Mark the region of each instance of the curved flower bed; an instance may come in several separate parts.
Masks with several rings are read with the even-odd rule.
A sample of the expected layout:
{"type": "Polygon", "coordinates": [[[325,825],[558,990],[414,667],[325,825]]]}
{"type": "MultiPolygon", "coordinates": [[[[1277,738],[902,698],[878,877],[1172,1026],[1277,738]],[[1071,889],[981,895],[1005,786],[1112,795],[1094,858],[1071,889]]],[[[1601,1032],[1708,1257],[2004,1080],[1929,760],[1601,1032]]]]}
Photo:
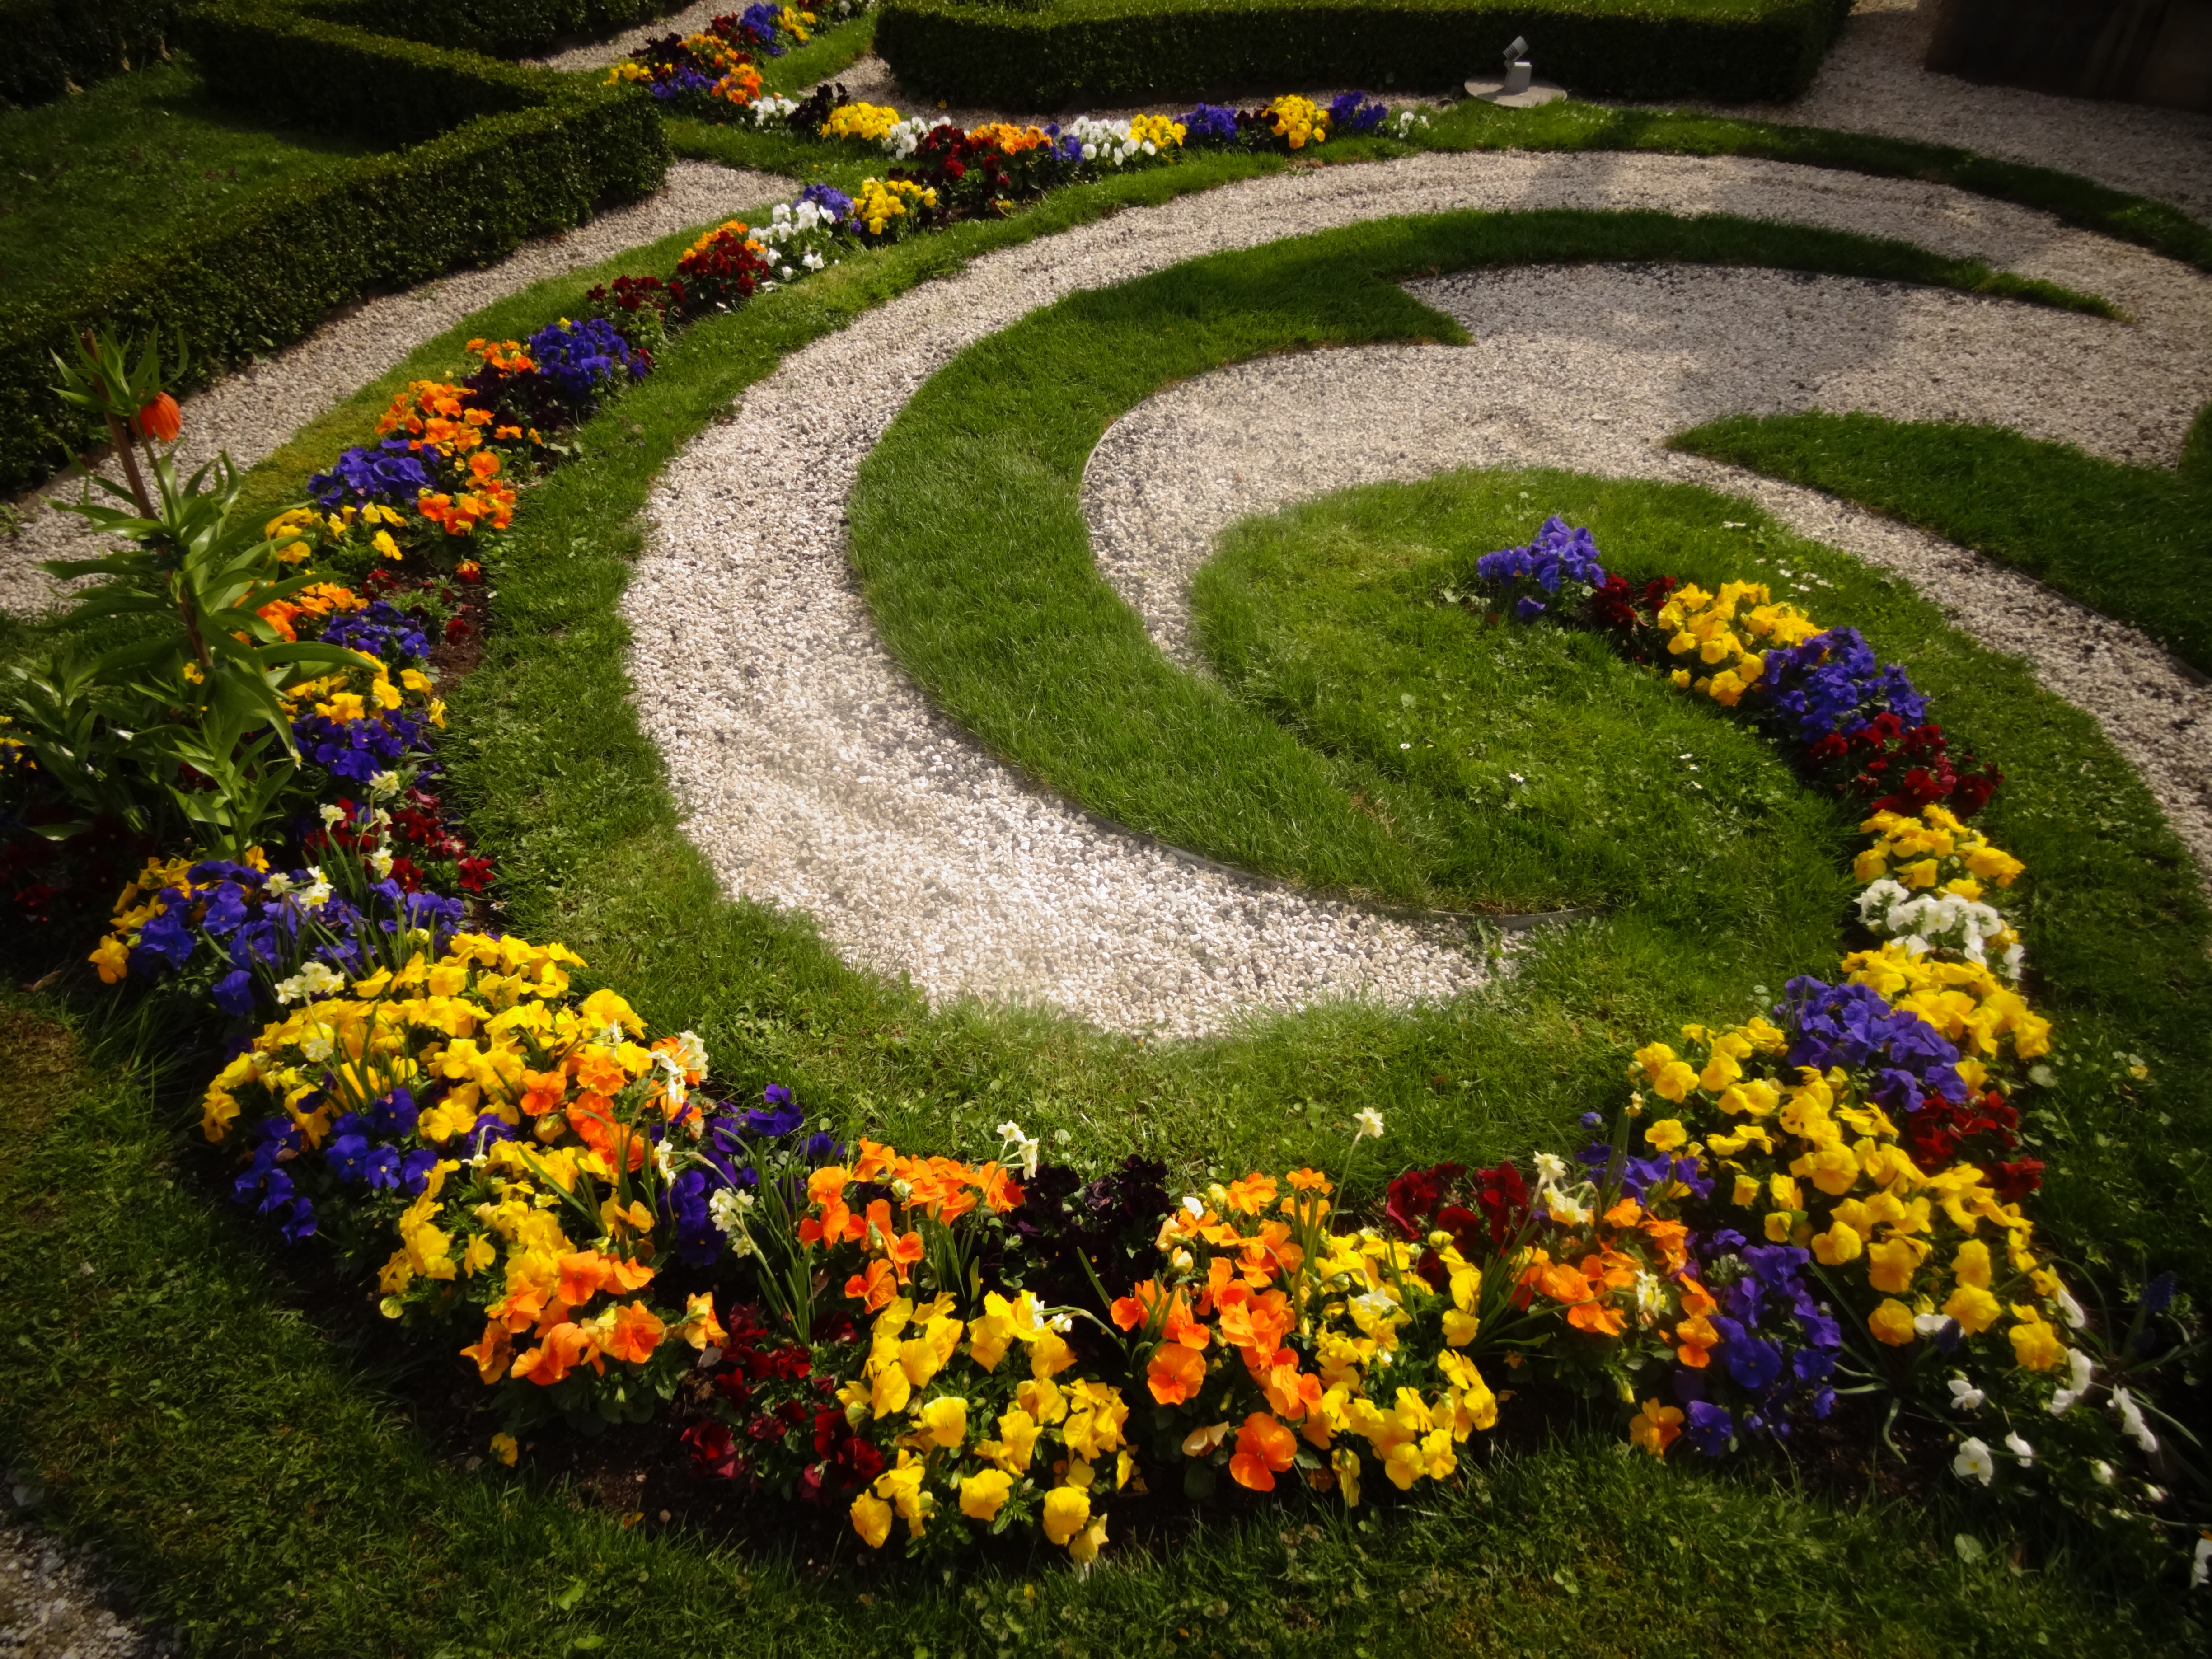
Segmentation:
{"type": "MultiPolygon", "coordinates": [[[[1580,1148],[1473,1171],[1451,1164],[1401,1172],[1376,1212],[1339,1202],[1382,1119],[1361,1113],[1343,1167],[1263,1171],[1177,1198],[1143,1158],[1086,1182],[1008,1122],[1000,1158],[973,1164],[842,1136],[772,1086],[757,1107],[720,1097],[695,1035],[652,1032],[615,989],[573,994],[574,952],[497,933],[416,855],[459,846],[435,811],[428,656],[448,586],[482,577],[473,551],[511,521],[514,476],[559,460],[562,429],[644,373],[669,327],[922,222],[935,186],[895,176],[857,200],[816,185],[757,232],[733,223],[700,238],[670,283],[625,278],[526,342],[477,342],[466,380],[411,385],[364,446],[311,482],[317,503],[270,525],[271,556],[303,573],[364,574],[294,591],[280,620],[376,662],[296,690],[291,713],[321,804],[291,826],[299,859],[150,862],[94,956],[105,979],[166,982],[250,1023],[203,1099],[201,1125],[242,1203],[375,1278],[382,1312],[465,1357],[511,1419],[493,1449],[509,1462],[530,1423],[640,1421],[678,1401],[701,1475],[842,1512],[866,1545],[939,1552],[1019,1525],[1089,1562],[1121,1492],[1298,1487],[1352,1505],[1450,1478],[1512,1394],[1560,1391],[1613,1404],[1631,1443],[1660,1457],[1790,1440],[1855,1392],[1940,1426],[1960,1476],[1983,1485],[2034,1470],[2075,1498],[2113,1486],[2127,1457],[2160,1453],[2158,1414],[2134,1389],[2161,1286],[2124,1335],[2098,1331],[2036,1242],[2014,1099],[2050,1036],[2019,991],[2024,962],[2008,913],[2021,867],[1967,824],[2002,778],[1949,747],[1905,672],[1753,585],[1628,586],[1565,525],[1482,562],[1492,603],[1528,622],[1572,613],[1689,690],[1768,723],[1817,780],[1868,801],[1858,914],[1872,938],[1828,979],[1797,978],[1766,1016],[1638,1048],[1627,1098],[1580,1148]]],[[[481,892],[489,868],[456,859],[454,885],[481,892]]],[[[1149,155],[1133,127],[1115,140],[1117,166],[1149,155]]]]}

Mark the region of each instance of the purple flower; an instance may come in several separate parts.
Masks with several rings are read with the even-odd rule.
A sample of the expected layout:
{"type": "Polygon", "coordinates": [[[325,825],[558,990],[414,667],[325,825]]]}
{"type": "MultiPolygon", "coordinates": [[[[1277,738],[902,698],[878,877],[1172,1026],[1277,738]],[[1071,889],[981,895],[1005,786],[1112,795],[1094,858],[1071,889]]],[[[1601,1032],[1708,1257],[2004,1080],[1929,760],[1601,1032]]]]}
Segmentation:
{"type": "Polygon", "coordinates": [[[251,1015],[256,1004],[251,971],[242,968],[217,978],[212,988],[214,1000],[221,1012],[235,1018],[251,1015]]]}
{"type": "Polygon", "coordinates": [[[1225,107],[1201,102],[1178,119],[1186,130],[1184,143],[1187,148],[1210,145],[1230,145],[1237,143],[1239,131],[1235,112],[1225,107]]]}
{"type": "MultiPolygon", "coordinates": [[[[1557,595],[1564,580],[1571,579],[1593,587],[1601,586],[1607,580],[1588,528],[1572,529],[1556,515],[1547,519],[1530,544],[1488,553],[1477,561],[1478,575],[1483,580],[1508,584],[1521,579],[1532,580],[1547,592],[1557,595]]],[[[1530,601],[1524,600],[1519,611],[1524,622],[1535,613],[1526,609],[1530,601]]]]}
{"type": "Polygon", "coordinates": [[[802,190],[798,199],[802,203],[811,203],[837,222],[842,224],[851,217],[854,206],[851,198],[827,184],[814,183],[802,190]]]}
{"type": "Polygon", "coordinates": [[[1718,1457],[1728,1452],[1733,1437],[1734,1422],[1731,1413],[1723,1407],[1696,1399],[1686,1405],[1685,1434],[1695,1449],[1705,1457],[1718,1457]]]}
{"type": "Polygon", "coordinates": [[[1388,116],[1387,107],[1379,101],[1368,101],[1364,92],[1356,90],[1339,94],[1328,106],[1329,125],[1333,132],[1361,135],[1373,131],[1388,116]]]}
{"type": "Polygon", "coordinates": [[[746,1115],[745,1127],[750,1133],[768,1138],[780,1137],[793,1133],[801,1126],[805,1117],[787,1088],[779,1085],[769,1085],[763,1091],[764,1106],[750,1109],[746,1115]]]}
{"type": "Polygon", "coordinates": [[[421,491],[432,487],[433,478],[407,441],[390,438],[374,448],[355,447],[343,453],[330,471],[311,477],[308,486],[311,494],[325,510],[373,501],[392,504],[412,504],[421,491]]]}

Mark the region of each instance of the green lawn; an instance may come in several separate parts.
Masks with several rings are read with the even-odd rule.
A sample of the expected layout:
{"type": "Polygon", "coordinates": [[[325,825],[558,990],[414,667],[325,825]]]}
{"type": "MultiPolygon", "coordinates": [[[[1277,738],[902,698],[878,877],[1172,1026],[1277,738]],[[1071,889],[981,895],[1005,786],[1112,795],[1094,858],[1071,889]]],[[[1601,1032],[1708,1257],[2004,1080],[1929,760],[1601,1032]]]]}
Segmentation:
{"type": "MultiPolygon", "coordinates": [[[[1086,1579],[1042,1560],[1007,1560],[957,1580],[854,1564],[849,1545],[735,1547],[619,1518],[583,1491],[457,1465],[416,1424],[392,1362],[222,1196],[177,1093],[159,1098],[114,1038],[89,1049],[19,999],[0,1033],[0,1267],[11,1288],[11,1340],[0,1344],[0,1456],[40,1472],[55,1525],[96,1544],[200,1650],[308,1656],[818,1655],[1630,1653],[1666,1655],[2191,1652],[2200,1635],[2179,1593],[2142,1580],[2124,1541],[2017,1516],[2028,1550],[2012,1562],[1999,1518],[1944,1478],[1915,1501],[1837,1504],[1785,1465],[1714,1476],[1621,1456],[1609,1407],[1501,1450],[1461,1495],[1353,1525],[1298,1509],[1220,1519],[1170,1546],[1121,1550],[1086,1579]],[[1969,1565],[1956,1536],[1996,1545],[1969,1565]]],[[[1138,1046],[1044,1014],[927,1006],[908,988],[845,969],[801,918],[720,897],[627,702],[619,600],[641,543],[636,515],[667,461],[780,358],[903,289],[991,248],[1280,164],[1237,157],[1068,191],[1018,217],[902,245],[700,325],[665,354],[659,373],[581,431],[580,458],[532,490],[495,572],[500,630],[454,702],[451,780],[482,845],[500,855],[510,927],[574,945],[656,1024],[700,1030],[732,1094],[784,1080],[811,1106],[911,1145],[980,1154],[1010,1114],[1094,1167],[1140,1146],[1194,1174],[1328,1153],[1351,1109],[1380,1108],[1392,1158],[1489,1158],[1558,1143],[1587,1103],[1617,1099],[1622,1054],[1708,986],[1747,1012],[1760,965],[1633,918],[1560,936],[1494,994],[1413,1013],[1328,1006],[1206,1042],[1138,1046]]],[[[1830,579],[1822,612],[1863,623],[2016,775],[1995,830],[2037,866],[2036,950],[2053,985],[2086,987],[2069,1020],[2165,1022],[2154,1091],[2130,1100],[2087,1072],[2053,1093],[2072,1188],[2045,1212],[2115,1254],[2157,1231],[2178,1254],[2205,1236],[2187,1168],[2132,1188],[2156,1112],[2185,1115],[2203,1058],[2174,1008],[2202,1004],[2203,912],[2148,801],[2087,723],[1964,642],[1907,592],[1697,491],[1642,495],[1559,475],[1424,497],[1361,495],[1246,531],[1251,560],[1231,565],[1261,630],[1282,627],[1261,557],[1276,537],[1353,537],[1411,582],[1423,565],[1388,550],[1412,537],[1455,559],[1523,529],[1535,502],[1605,514],[1620,560],[1703,574],[1781,555],[1830,579]],[[2087,790],[2112,828],[2096,848],[2044,821],[2087,790]]],[[[1071,301],[1039,321],[1133,358],[1072,416],[975,370],[1021,331],[982,343],[924,390],[919,420],[941,420],[963,384],[988,390],[963,444],[1039,417],[1047,453],[1012,465],[1054,512],[1097,424],[1205,352],[1437,331],[1437,320],[1369,276],[1312,290],[1326,264],[1267,250],[1209,268],[1210,292],[1242,321],[1194,341],[1170,278],[1071,301]]],[[[257,501],[291,497],[305,470],[363,435],[393,381],[452,367],[470,333],[507,334],[574,303],[594,271],[550,282],[467,320],[256,470],[257,501]]],[[[1648,706],[1613,665],[1488,630],[1455,646],[1457,672],[1491,679],[1541,665],[1531,721],[1570,719],[1577,694],[1601,693],[1622,722],[1648,706]]],[[[1729,755],[1733,810],[1779,813],[1783,855],[1826,832],[1773,767],[1684,704],[1674,711],[1729,755]]],[[[1298,600],[1342,643],[1382,635],[1342,592],[1298,600]]],[[[1672,779],[1614,787],[1623,812],[1678,811],[1672,779]]],[[[1576,889],[1608,898],[1604,863],[1586,837],[1576,889]]],[[[614,264],[665,272],[685,237],[614,264]]],[[[1278,732],[1277,712],[1257,698],[1227,712],[1278,732]]],[[[1358,739],[1360,709],[1315,707],[1358,739]]]]}
{"type": "Polygon", "coordinates": [[[2000,428],[1895,422],[1869,414],[1730,416],[1675,435],[1672,447],[1837,495],[1989,555],[2108,615],[2141,629],[2199,671],[2212,672],[2212,481],[2205,477],[2207,422],[2202,418],[2181,470],[2126,465],[2000,428]]]}
{"type": "Polygon", "coordinates": [[[371,147],[349,137],[270,126],[210,95],[186,58],[118,76],[51,105],[0,112],[0,305],[27,299],[49,284],[65,283],[115,256],[159,245],[165,233],[185,218],[243,202],[259,191],[333,167],[371,147]]]}

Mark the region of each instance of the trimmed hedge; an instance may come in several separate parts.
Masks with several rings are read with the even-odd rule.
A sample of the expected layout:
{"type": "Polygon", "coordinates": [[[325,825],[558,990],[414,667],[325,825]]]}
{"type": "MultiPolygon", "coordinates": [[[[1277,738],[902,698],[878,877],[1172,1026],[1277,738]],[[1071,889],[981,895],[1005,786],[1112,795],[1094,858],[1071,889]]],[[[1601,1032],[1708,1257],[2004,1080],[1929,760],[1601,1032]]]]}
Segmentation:
{"type": "Polygon", "coordinates": [[[12,490],[41,483],[95,434],[51,392],[52,358],[86,328],[182,337],[200,371],[284,346],[309,332],[331,310],[373,292],[394,290],[501,258],[528,239],[579,224],[605,202],[634,200],[659,187],[669,155],[655,109],[645,94],[368,33],[249,0],[208,7],[190,16],[186,42],[220,94],[283,109],[288,118],[404,145],[204,216],[161,248],[98,268],[70,296],[0,309],[0,486],[12,490]]]}
{"type": "MultiPolygon", "coordinates": [[[[355,24],[380,33],[503,58],[534,55],[563,41],[601,39],[681,9],[689,0],[473,0],[464,5],[451,0],[306,0],[301,9],[325,21],[355,24]]],[[[732,0],[731,10],[741,9],[745,0],[732,0]]]]}
{"type": "Polygon", "coordinates": [[[164,56],[179,11],[179,0],[0,0],[0,38],[7,43],[0,56],[0,100],[16,105],[36,105],[63,96],[73,83],[80,87],[164,56]]]}
{"type": "Polygon", "coordinates": [[[1852,0],[1065,0],[993,4],[976,0],[889,0],[880,14],[875,46],[904,86],[931,99],[1018,109],[1059,108],[1079,100],[1101,104],[1363,85],[1374,91],[1446,88],[1492,69],[1516,35],[1527,37],[1538,72],[1583,95],[1639,100],[1788,100],[1809,85],[1852,0]]]}

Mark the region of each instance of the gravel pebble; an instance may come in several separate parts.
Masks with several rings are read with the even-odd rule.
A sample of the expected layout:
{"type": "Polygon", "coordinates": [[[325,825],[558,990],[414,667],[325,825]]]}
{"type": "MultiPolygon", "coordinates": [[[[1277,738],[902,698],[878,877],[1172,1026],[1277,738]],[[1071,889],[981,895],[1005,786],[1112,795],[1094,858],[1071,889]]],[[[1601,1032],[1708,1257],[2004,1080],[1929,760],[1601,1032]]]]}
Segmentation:
{"type": "Polygon", "coordinates": [[[174,1640],[157,1638],[109,1606],[110,1591],[85,1562],[45,1535],[15,1524],[0,1522],[0,1654],[6,1659],[152,1659],[177,1651],[174,1640]]]}
{"type": "Polygon", "coordinates": [[[1922,67],[1934,25],[1937,0],[1862,0],[1805,97],[1787,105],[1698,106],[1717,113],[1890,136],[1966,148],[1984,155],[2070,172],[2119,189],[2169,202],[2201,221],[2212,222],[2212,115],[2115,100],[2076,99],[1930,73],[1922,67]]]}
{"type": "MultiPolygon", "coordinates": [[[[250,364],[185,400],[179,463],[189,469],[225,451],[241,469],[257,464],[311,421],[392,368],[420,345],[488,304],[545,278],[599,263],[623,251],[785,196],[792,181],[775,175],[677,161],[662,190],[643,201],[608,211],[568,233],[530,242],[494,267],[459,272],[405,292],[374,298],[343,311],[303,341],[266,360],[250,364]]],[[[28,615],[48,610],[66,595],[66,587],[37,567],[44,560],[96,556],[100,543],[75,516],[47,511],[41,503],[46,495],[74,495],[66,475],[15,501],[24,527],[0,542],[0,609],[28,615]]]]}
{"type": "MultiPolygon", "coordinates": [[[[1385,347],[1257,359],[1176,385],[1124,416],[1100,441],[1087,466],[1083,502],[1102,568],[1170,659],[1200,667],[1188,617],[1188,581],[1224,530],[1241,518],[1358,483],[1413,479],[1457,466],[1560,466],[1605,476],[1690,481],[1750,498],[1797,532],[1903,575],[1984,645],[2025,658],[2046,687],[2092,714],[2144,778],[2209,879],[2212,871],[2212,692],[2136,630],[2089,611],[2013,569],[1831,497],[1662,448],[1668,434],[1726,413],[1853,408],[1900,419],[1990,420],[2112,455],[2136,445],[2170,453],[2187,421],[2186,397],[2155,428],[2118,429],[2104,402],[2106,356],[2130,331],[2088,318],[2052,319],[2016,305],[1880,283],[1757,270],[1580,267],[1464,274],[1409,285],[1414,295],[1460,319],[1475,338],[1470,348],[1385,347]],[[1297,409],[1294,428],[1275,416],[1297,409]]],[[[1749,565],[1742,570],[1820,615],[1819,591],[1749,565]]]]}
{"type": "MultiPolygon", "coordinates": [[[[2061,228],[2042,216],[1934,186],[1733,159],[1510,155],[1438,156],[1273,177],[1144,210],[977,260],[960,278],[922,286],[791,357],[670,468],[648,510],[658,524],[626,600],[641,720],[665,754],[688,829],[730,892],[808,912],[848,960],[911,977],[933,999],[965,995],[1050,1003],[1111,1030],[1204,1033],[1239,1016],[1346,994],[1412,1001],[1478,982],[1479,966],[1446,935],[1343,903],[1263,889],[1174,858],[1036,789],[934,710],[883,647],[846,567],[843,507],[858,465],[916,387],[962,348],[1070,291],[1119,282],[1193,257],[1386,215],[1458,207],[1565,206],[1725,211],[1896,235],[2108,294],[2142,319],[2134,329],[2020,309],[2019,347],[2079,380],[2084,353],[2118,353],[2169,388],[2144,403],[2084,385],[2066,430],[2120,416],[2097,441],[2106,452],[2171,461],[2190,399],[2208,384],[2203,280],[2145,252],[2061,228]]],[[[1983,312],[2010,308],[1859,283],[1860,335],[1917,350],[1997,349],[1983,312]]],[[[1828,376],[1879,375],[1842,345],[1818,357],[1828,376]]],[[[1711,324],[1729,362],[1758,354],[1723,315],[1711,324]]],[[[1603,418],[1605,398],[1586,395],[1560,404],[1603,418]]],[[[1801,323],[1808,350],[1820,348],[1816,306],[1801,323]]],[[[1778,296],[1818,287],[1770,277],[1778,296]]],[[[1228,425],[1207,415],[1206,444],[1228,425]]]]}

